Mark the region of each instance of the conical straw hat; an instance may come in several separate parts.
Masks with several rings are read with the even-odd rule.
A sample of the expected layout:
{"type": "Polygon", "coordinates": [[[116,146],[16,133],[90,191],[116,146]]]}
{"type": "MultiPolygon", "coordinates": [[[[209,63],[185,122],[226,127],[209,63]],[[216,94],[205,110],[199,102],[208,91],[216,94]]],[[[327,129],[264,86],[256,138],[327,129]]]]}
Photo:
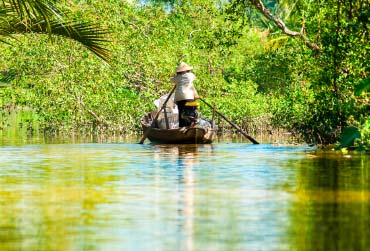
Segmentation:
{"type": "Polygon", "coordinates": [[[194,69],[192,68],[194,67],[190,66],[187,64],[183,62],[179,63],[181,64],[176,68],[176,73],[182,72],[190,70],[194,69]]]}

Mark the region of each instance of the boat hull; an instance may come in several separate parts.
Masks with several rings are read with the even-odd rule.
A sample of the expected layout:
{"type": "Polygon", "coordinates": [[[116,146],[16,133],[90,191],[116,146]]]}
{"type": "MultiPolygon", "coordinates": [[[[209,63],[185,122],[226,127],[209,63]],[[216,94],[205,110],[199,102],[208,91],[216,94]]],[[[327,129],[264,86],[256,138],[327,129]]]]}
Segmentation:
{"type": "Polygon", "coordinates": [[[151,127],[153,114],[150,113],[144,117],[141,122],[143,130],[144,135],[146,135],[149,140],[154,143],[171,144],[210,144],[216,139],[217,135],[217,129],[208,127],[197,126],[191,127],[186,127],[170,129],[162,129],[151,127]]]}
{"type": "Polygon", "coordinates": [[[175,129],[167,129],[169,130],[164,129],[150,128],[146,126],[143,126],[144,134],[150,129],[147,136],[150,141],[154,143],[175,144],[208,144],[213,142],[216,137],[216,130],[211,128],[186,127],[175,129]]]}

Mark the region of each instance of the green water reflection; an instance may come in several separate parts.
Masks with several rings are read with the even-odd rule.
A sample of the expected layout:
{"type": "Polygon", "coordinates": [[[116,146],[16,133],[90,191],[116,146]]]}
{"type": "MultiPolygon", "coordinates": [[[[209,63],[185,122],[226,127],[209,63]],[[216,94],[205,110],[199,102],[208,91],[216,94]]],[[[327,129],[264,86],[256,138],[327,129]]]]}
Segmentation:
{"type": "Polygon", "coordinates": [[[310,148],[267,145],[255,145],[236,143],[219,143],[211,145],[186,146],[143,145],[128,143],[80,144],[36,144],[0,146],[0,250],[158,250],[211,250],[327,250],[367,250],[369,226],[369,158],[363,155],[319,154],[310,148]]]}
{"type": "Polygon", "coordinates": [[[292,225],[290,235],[299,236],[299,238],[295,239],[294,246],[299,250],[367,250],[370,245],[369,233],[370,219],[369,161],[369,157],[358,155],[345,155],[329,153],[323,153],[313,157],[298,161],[299,172],[297,186],[297,195],[296,202],[293,203],[291,215],[292,225]]]}

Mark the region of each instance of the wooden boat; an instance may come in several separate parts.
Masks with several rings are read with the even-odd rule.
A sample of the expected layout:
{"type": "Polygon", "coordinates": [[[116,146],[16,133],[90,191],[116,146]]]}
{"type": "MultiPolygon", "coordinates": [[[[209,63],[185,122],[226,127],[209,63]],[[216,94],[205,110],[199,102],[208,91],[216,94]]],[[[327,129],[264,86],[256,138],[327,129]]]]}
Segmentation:
{"type": "MultiPolygon", "coordinates": [[[[207,144],[212,143],[215,139],[217,135],[217,129],[212,127],[208,122],[208,126],[195,125],[195,126],[177,128],[169,129],[160,129],[158,123],[154,123],[154,127],[151,127],[154,118],[155,118],[157,111],[152,111],[147,114],[142,118],[141,122],[144,135],[149,130],[147,137],[150,141],[154,143],[175,144],[207,144]]],[[[167,125],[168,128],[168,122],[167,125]]]]}

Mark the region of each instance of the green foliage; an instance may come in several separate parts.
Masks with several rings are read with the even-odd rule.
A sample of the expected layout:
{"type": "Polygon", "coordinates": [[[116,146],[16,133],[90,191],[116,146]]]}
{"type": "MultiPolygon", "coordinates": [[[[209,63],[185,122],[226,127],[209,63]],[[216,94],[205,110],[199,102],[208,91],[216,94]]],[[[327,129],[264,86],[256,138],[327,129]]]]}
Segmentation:
{"type": "Polygon", "coordinates": [[[101,45],[108,40],[105,37],[108,33],[106,29],[102,28],[91,22],[87,22],[83,20],[66,20],[67,16],[51,1],[43,0],[14,0],[10,1],[4,0],[0,2],[0,42],[9,43],[8,39],[15,38],[14,34],[22,34],[37,33],[62,36],[78,41],[95,54],[107,62],[109,61],[109,51],[101,45]]]}
{"type": "Polygon", "coordinates": [[[355,141],[355,145],[357,148],[357,149],[370,152],[370,118],[369,116],[365,123],[361,126],[361,138],[355,141]]]}
{"type": "Polygon", "coordinates": [[[340,135],[340,147],[346,148],[345,147],[353,146],[354,143],[357,138],[358,140],[361,136],[359,129],[353,126],[351,126],[344,128],[344,129],[340,135]]]}
{"type": "MultiPolygon", "coordinates": [[[[253,1],[216,1],[195,0],[179,1],[154,1],[134,2],[114,0],[102,1],[71,0],[59,3],[57,7],[63,12],[68,12],[72,20],[99,23],[110,30],[111,68],[103,64],[80,45],[58,36],[52,45],[48,36],[37,36],[17,37],[18,41],[11,46],[4,44],[0,45],[3,59],[0,63],[0,71],[12,69],[16,74],[6,88],[0,88],[1,107],[30,107],[37,113],[43,129],[55,132],[59,130],[92,132],[96,130],[130,132],[140,130],[138,121],[145,113],[154,108],[153,101],[171,89],[169,80],[178,64],[182,60],[194,66],[194,71],[197,77],[195,84],[200,95],[211,103],[215,103],[220,111],[244,128],[250,128],[252,124],[261,121],[272,124],[275,128],[283,128],[303,137],[306,142],[324,144],[337,142],[344,127],[363,125],[369,116],[369,69],[370,61],[368,40],[369,34],[368,16],[370,8],[367,0],[348,3],[337,0],[323,1],[264,1],[265,5],[292,30],[299,31],[320,46],[320,51],[312,51],[302,41],[281,33],[280,29],[261,15],[252,5],[253,1]]],[[[201,113],[209,117],[212,111],[201,106],[201,113]]],[[[361,129],[362,136],[365,129],[361,129]]]]}
{"type": "Polygon", "coordinates": [[[359,96],[369,90],[370,90],[370,77],[368,77],[363,79],[362,79],[359,84],[355,90],[355,96],[359,96]]]}
{"type": "Polygon", "coordinates": [[[16,75],[16,71],[12,70],[8,70],[10,71],[6,71],[0,72],[0,82],[1,84],[5,84],[9,83],[13,80],[15,79],[16,75]]]}
{"type": "MultiPolygon", "coordinates": [[[[274,82],[281,91],[281,101],[273,105],[274,121],[278,126],[283,126],[293,132],[303,135],[306,141],[315,143],[326,144],[335,143],[338,139],[340,132],[354,120],[361,124],[368,116],[370,111],[367,92],[367,82],[366,78],[369,74],[369,62],[370,58],[368,45],[369,27],[368,19],[369,7],[369,1],[344,2],[337,0],[329,1],[282,1],[289,3],[290,10],[275,8],[272,12],[276,16],[280,17],[290,29],[302,32],[310,39],[317,42],[322,49],[319,53],[312,51],[303,44],[295,50],[290,48],[288,44],[293,44],[292,38],[280,48],[286,55],[275,55],[269,62],[277,61],[266,68],[271,76],[275,75],[273,69],[279,68],[277,76],[287,76],[288,85],[284,83],[284,78],[276,81],[269,79],[264,89],[272,89],[274,82]],[[283,70],[289,69],[285,74],[283,70]]],[[[279,5],[264,1],[270,9],[279,5]]],[[[275,31],[279,31],[276,26],[267,28],[275,31]]],[[[254,1],[248,1],[251,7],[254,1]]],[[[242,5],[243,1],[235,1],[242,5]]],[[[264,52],[263,57],[269,55],[264,52]]],[[[254,80],[259,84],[259,80],[254,80]]]]}
{"type": "Polygon", "coordinates": [[[340,136],[340,140],[336,147],[336,149],[348,149],[362,151],[370,151],[370,116],[363,125],[359,126],[359,128],[358,128],[354,126],[349,126],[345,128],[344,129],[340,136]]]}
{"type": "MultiPolygon", "coordinates": [[[[240,34],[233,35],[239,26],[231,23],[217,6],[205,1],[188,1],[181,4],[174,4],[169,11],[162,4],[138,4],[121,1],[112,1],[108,3],[103,1],[68,1],[68,5],[57,6],[63,11],[68,11],[73,19],[82,19],[88,22],[98,21],[103,25],[109,27],[112,34],[110,48],[112,69],[102,64],[79,45],[61,38],[56,38],[53,44],[49,43],[48,37],[30,35],[19,39],[19,43],[12,46],[2,45],[1,49],[6,61],[1,62],[0,69],[17,69],[17,77],[8,88],[6,100],[2,107],[11,104],[30,107],[38,114],[42,129],[52,132],[65,131],[77,131],[90,132],[98,130],[102,132],[117,131],[126,133],[139,130],[139,119],[148,111],[154,108],[153,101],[171,89],[169,79],[173,74],[180,59],[194,66],[194,71],[197,76],[195,84],[200,94],[208,100],[215,101],[223,112],[242,124],[246,118],[254,118],[263,114],[264,107],[258,103],[265,103],[262,96],[257,94],[255,82],[245,80],[224,80],[224,67],[237,59],[244,45],[236,43],[247,39],[240,34]],[[228,29],[224,29],[225,21],[229,24],[228,29]]],[[[251,49],[259,44],[258,35],[252,35],[257,38],[247,46],[251,49]]],[[[201,108],[204,115],[210,115],[210,110],[201,108]]]]}

